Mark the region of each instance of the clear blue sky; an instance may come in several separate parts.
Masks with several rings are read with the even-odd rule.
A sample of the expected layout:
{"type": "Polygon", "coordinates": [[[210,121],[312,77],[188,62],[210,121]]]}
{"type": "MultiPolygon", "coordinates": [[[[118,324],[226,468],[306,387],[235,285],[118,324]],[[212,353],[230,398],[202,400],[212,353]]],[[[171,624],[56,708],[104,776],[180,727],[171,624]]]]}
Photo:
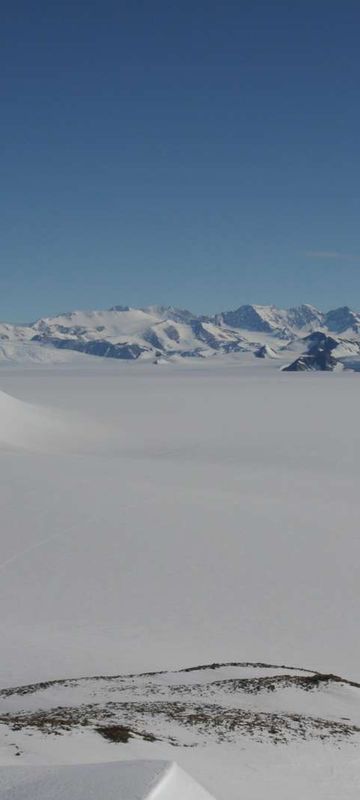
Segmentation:
{"type": "Polygon", "coordinates": [[[202,312],[228,309],[249,302],[289,305],[308,301],[325,308],[346,303],[360,308],[360,5],[358,0],[121,0],[66,0],[62,2],[3,0],[1,12],[1,130],[0,134],[1,184],[1,291],[0,318],[20,321],[74,308],[107,307],[113,304],[145,305],[154,303],[173,304],[202,312]]]}

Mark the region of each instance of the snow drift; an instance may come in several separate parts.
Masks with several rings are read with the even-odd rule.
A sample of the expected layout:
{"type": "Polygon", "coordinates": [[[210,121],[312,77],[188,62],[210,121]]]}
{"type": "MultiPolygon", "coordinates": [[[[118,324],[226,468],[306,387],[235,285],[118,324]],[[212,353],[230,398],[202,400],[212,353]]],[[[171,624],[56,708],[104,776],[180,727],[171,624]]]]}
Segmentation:
{"type": "Polygon", "coordinates": [[[96,438],[99,427],[96,422],[88,426],[86,418],[71,414],[66,411],[22,401],[0,390],[0,448],[17,448],[33,451],[49,452],[58,451],[81,451],[96,438]]]}
{"type": "Polygon", "coordinates": [[[0,769],[0,789],[2,800],[47,800],[51,798],[65,800],[117,800],[184,800],[211,800],[211,795],[174,763],[165,761],[152,761],[135,760],[127,762],[53,767],[14,767],[0,769]]]}

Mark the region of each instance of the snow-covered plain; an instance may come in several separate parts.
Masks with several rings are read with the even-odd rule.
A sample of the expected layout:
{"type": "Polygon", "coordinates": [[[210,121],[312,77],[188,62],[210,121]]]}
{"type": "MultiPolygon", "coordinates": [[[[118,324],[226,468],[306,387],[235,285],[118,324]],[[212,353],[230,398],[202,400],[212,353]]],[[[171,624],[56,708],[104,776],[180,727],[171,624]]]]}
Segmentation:
{"type": "MultiPolygon", "coordinates": [[[[0,370],[0,444],[1,544],[0,580],[1,634],[0,685],[5,687],[51,679],[132,672],[234,660],[286,664],[340,674],[356,681],[360,680],[360,639],[357,634],[359,603],[359,377],[353,373],[282,374],[278,360],[265,361],[241,354],[227,357],[165,365],[119,363],[81,356],[66,364],[5,368],[0,370]]],[[[359,796],[358,753],[350,743],[340,749],[312,741],[283,748],[252,742],[239,746],[231,745],[185,750],[175,757],[220,800],[263,797],[267,797],[303,799],[359,796]],[[220,782],[219,765],[226,776],[220,782]]],[[[174,758],[171,746],[141,742],[124,746],[125,755],[109,756],[109,744],[88,738],[88,750],[75,749],[71,759],[62,742],[37,746],[34,761],[101,760],[124,757],[174,758]]],[[[4,745],[3,762],[11,761],[8,745],[4,745]]]]}

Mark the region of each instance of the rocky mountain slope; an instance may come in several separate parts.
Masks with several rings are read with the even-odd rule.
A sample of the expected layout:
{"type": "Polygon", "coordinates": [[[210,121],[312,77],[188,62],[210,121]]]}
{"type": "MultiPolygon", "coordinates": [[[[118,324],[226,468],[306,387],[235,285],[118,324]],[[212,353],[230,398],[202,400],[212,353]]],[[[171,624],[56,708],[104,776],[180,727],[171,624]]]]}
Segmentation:
{"type": "Polygon", "coordinates": [[[176,671],[63,680],[0,690],[0,724],[15,734],[19,732],[31,736],[68,734],[72,732],[92,731],[110,743],[123,744],[134,738],[146,742],[163,741],[174,747],[197,747],[210,742],[239,742],[248,737],[277,744],[298,740],[330,740],[337,743],[354,738],[360,744],[360,685],[337,676],[296,668],[262,663],[235,662],[191,667],[176,671]]]}

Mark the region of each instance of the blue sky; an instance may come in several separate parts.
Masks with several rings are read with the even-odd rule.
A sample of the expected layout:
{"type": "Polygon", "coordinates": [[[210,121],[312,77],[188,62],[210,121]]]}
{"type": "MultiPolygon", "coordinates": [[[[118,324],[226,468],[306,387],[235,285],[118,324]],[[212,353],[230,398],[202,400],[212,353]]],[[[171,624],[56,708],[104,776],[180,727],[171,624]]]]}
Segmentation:
{"type": "Polygon", "coordinates": [[[0,200],[0,318],[21,321],[73,308],[107,307],[114,304],[145,305],[154,303],[173,304],[202,312],[228,309],[249,302],[290,305],[308,301],[325,308],[346,304],[360,308],[360,157],[359,152],[360,4],[349,0],[191,0],[168,0],[21,2],[5,0],[2,6],[0,73],[2,112],[0,134],[1,187],[0,200]]]}

